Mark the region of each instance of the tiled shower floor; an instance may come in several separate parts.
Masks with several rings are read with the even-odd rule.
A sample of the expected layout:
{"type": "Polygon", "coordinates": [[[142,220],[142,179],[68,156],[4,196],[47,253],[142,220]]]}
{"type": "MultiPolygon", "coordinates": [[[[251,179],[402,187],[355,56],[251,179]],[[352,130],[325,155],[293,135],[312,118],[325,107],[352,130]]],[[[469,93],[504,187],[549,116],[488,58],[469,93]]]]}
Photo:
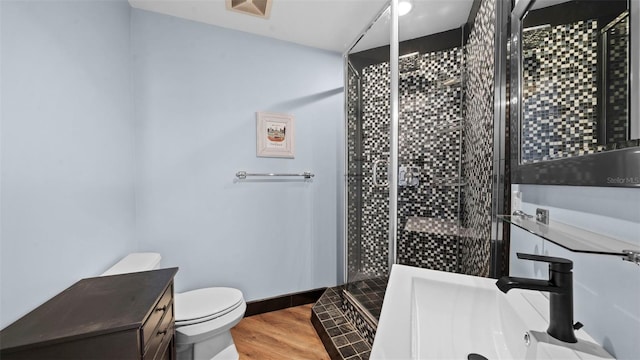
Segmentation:
{"type": "Polygon", "coordinates": [[[367,360],[369,356],[381,310],[388,279],[383,277],[358,280],[347,285],[327,289],[312,309],[312,322],[332,360],[367,360]],[[353,299],[357,299],[358,305],[352,304],[353,299]],[[349,289],[348,294],[345,294],[345,289],[349,289]],[[359,307],[367,310],[362,312],[359,307]]]}
{"type": "Polygon", "coordinates": [[[325,292],[315,304],[312,309],[311,321],[325,348],[332,360],[365,360],[369,359],[371,348],[371,344],[359,333],[354,324],[352,324],[342,310],[342,295],[343,288],[339,285],[338,287],[328,288],[325,292]]]}
{"type": "Polygon", "coordinates": [[[388,281],[388,277],[378,277],[374,278],[366,279],[354,282],[347,285],[347,289],[352,296],[372,315],[376,323],[379,319],[382,307],[382,305],[388,281]]]}

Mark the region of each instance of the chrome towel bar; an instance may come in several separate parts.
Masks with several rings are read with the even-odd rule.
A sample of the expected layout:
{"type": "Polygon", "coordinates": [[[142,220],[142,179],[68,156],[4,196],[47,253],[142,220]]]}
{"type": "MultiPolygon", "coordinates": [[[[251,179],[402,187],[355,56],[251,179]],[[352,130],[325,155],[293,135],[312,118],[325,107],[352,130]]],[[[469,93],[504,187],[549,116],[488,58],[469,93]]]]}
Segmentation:
{"type": "Polygon", "coordinates": [[[306,171],[300,174],[282,173],[248,173],[245,171],[239,171],[235,174],[238,179],[245,179],[248,177],[272,177],[276,176],[293,177],[303,177],[306,179],[310,179],[315,176],[313,173],[306,171]]]}

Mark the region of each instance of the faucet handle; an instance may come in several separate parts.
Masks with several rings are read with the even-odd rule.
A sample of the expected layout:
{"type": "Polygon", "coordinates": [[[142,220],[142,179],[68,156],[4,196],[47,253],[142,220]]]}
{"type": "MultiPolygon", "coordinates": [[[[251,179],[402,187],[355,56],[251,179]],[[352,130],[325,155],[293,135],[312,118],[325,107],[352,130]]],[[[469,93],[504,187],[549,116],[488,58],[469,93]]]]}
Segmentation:
{"type": "Polygon", "coordinates": [[[517,257],[520,259],[545,262],[549,263],[550,269],[552,271],[567,273],[571,271],[573,267],[573,263],[571,260],[563,258],[531,254],[521,253],[517,253],[517,257]]]}

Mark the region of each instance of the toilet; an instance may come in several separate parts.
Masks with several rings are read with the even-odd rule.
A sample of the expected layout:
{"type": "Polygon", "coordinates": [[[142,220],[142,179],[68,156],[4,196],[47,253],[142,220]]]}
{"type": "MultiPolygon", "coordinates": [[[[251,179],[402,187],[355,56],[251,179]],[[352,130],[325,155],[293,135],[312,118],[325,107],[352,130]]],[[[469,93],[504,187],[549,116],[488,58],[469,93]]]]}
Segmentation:
{"type": "MultiPolygon", "coordinates": [[[[224,287],[212,287],[193,290],[174,294],[176,346],[176,354],[178,360],[204,359],[209,360],[237,360],[239,356],[231,335],[230,330],[243,318],[246,308],[246,304],[241,291],[236,289],[224,287]]],[[[100,276],[104,276],[152,270],[160,268],[161,255],[157,253],[133,253],[128,255],[106,271],[100,276]]]]}

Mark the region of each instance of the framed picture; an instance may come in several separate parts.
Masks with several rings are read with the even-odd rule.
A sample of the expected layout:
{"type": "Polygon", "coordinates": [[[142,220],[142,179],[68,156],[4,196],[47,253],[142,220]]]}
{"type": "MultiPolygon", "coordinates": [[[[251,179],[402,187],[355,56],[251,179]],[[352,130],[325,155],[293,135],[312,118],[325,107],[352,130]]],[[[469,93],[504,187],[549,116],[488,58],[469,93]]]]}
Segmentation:
{"type": "Polygon", "coordinates": [[[294,158],[295,131],[294,124],[294,119],[293,115],[263,112],[257,112],[257,150],[256,155],[259,157],[269,157],[294,158]]]}

